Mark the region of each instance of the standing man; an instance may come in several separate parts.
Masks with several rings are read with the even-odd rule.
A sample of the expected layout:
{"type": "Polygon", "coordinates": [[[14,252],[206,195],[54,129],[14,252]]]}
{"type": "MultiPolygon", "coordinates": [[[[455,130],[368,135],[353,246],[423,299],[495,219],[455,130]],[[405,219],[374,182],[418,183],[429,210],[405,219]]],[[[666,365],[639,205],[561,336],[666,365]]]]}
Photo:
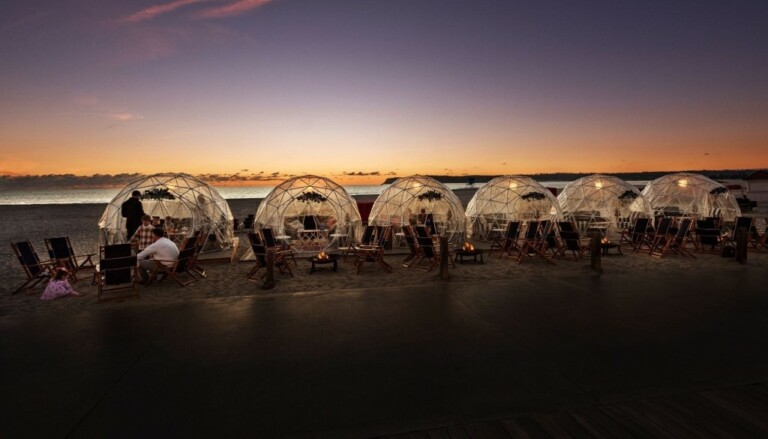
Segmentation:
{"type": "Polygon", "coordinates": [[[142,218],[144,214],[143,206],[140,200],[141,194],[139,190],[134,190],[131,197],[121,204],[121,211],[122,217],[126,218],[127,239],[131,239],[134,235],[136,231],[142,223],[142,218]]]}

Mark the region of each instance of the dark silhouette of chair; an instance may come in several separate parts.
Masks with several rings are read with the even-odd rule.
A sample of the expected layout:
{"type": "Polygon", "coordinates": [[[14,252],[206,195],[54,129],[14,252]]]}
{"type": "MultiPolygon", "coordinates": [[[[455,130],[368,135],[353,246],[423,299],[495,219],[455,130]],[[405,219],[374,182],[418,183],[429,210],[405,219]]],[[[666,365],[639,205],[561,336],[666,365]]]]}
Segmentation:
{"type": "Polygon", "coordinates": [[[183,287],[200,280],[195,271],[191,269],[191,261],[195,254],[197,248],[188,248],[180,251],[178,258],[170,267],[162,263],[162,261],[156,260],[155,266],[150,275],[148,284],[154,282],[158,275],[163,274],[171,278],[183,287]]]}
{"type": "Polygon", "coordinates": [[[654,249],[652,250],[651,254],[660,258],[664,256],[669,252],[694,258],[696,257],[687,248],[687,244],[689,239],[689,235],[692,223],[692,219],[688,218],[683,218],[680,222],[679,226],[673,236],[663,241],[663,245],[654,245],[654,249]]]}
{"type": "Polygon", "coordinates": [[[261,228],[260,231],[264,246],[269,249],[273,249],[276,255],[277,256],[283,256],[286,260],[290,258],[293,262],[296,267],[297,264],[293,250],[289,246],[282,244],[278,244],[278,243],[275,237],[273,229],[269,228],[261,228]]]}
{"type": "Polygon", "coordinates": [[[403,236],[408,246],[409,250],[409,254],[402,262],[404,267],[408,268],[412,266],[417,260],[420,253],[420,249],[417,243],[415,233],[410,225],[407,224],[402,226],[403,236]]]}
{"type": "Polygon", "coordinates": [[[242,229],[247,230],[253,229],[254,226],[255,216],[254,214],[248,214],[244,220],[243,221],[242,225],[242,229]]]}
{"type": "MultiPolygon", "coordinates": [[[[256,274],[263,268],[267,268],[267,248],[264,244],[260,235],[256,233],[250,232],[248,234],[250,245],[256,259],[254,265],[248,273],[247,276],[248,280],[256,281],[256,274]]],[[[293,277],[292,270],[287,262],[285,255],[275,251],[274,263],[275,267],[279,270],[281,274],[288,274],[293,277]]],[[[265,273],[258,278],[262,278],[267,274],[265,273]]]]}
{"type": "Polygon", "coordinates": [[[344,255],[345,257],[351,253],[354,262],[356,263],[358,249],[374,245],[377,228],[373,225],[365,225],[362,235],[359,242],[353,243],[348,247],[347,251],[344,255]]]}
{"type": "Polygon", "coordinates": [[[651,249],[652,243],[648,234],[648,230],[650,222],[650,218],[640,217],[636,219],[631,231],[629,240],[634,252],[640,251],[644,247],[651,249]]]}
{"type": "MultiPolygon", "coordinates": [[[[519,244],[519,234],[521,223],[518,221],[510,221],[508,224],[501,241],[500,250],[501,250],[500,257],[502,257],[506,254],[507,256],[512,257],[514,252],[518,251],[520,249],[519,244]]],[[[492,250],[488,252],[490,257],[492,250]]]]}
{"type": "Polygon", "coordinates": [[[420,251],[418,256],[413,266],[418,269],[429,271],[434,267],[440,266],[440,259],[432,241],[431,237],[421,237],[417,237],[417,241],[420,251]]]}
{"type": "Polygon", "coordinates": [[[579,260],[589,248],[589,246],[583,243],[579,232],[574,230],[572,231],[560,231],[560,238],[563,244],[557,249],[556,255],[565,259],[569,259],[569,256],[565,253],[570,252],[574,260],[579,260]]]}
{"type": "Polygon", "coordinates": [[[431,237],[430,231],[426,226],[420,225],[415,228],[416,234],[416,236],[420,238],[431,237]]]}
{"type": "Polygon", "coordinates": [[[391,226],[381,226],[377,233],[374,246],[362,246],[356,249],[355,263],[358,275],[366,262],[378,263],[386,272],[391,272],[392,268],[384,259],[385,250],[392,235],[392,230],[391,226]]]}
{"type": "Polygon", "coordinates": [[[653,254],[666,245],[666,242],[672,238],[672,229],[673,217],[660,217],[655,230],[653,236],[649,238],[650,246],[649,254],[653,254]]]}
{"type": "Polygon", "coordinates": [[[520,265],[526,258],[533,256],[538,256],[550,263],[555,264],[546,254],[546,250],[547,242],[546,237],[549,235],[551,223],[547,221],[543,223],[544,228],[540,228],[540,221],[529,221],[527,229],[522,241],[517,257],[517,261],[520,265]]]}
{"type": "Polygon", "coordinates": [[[136,284],[138,280],[137,263],[137,257],[131,254],[131,244],[116,244],[100,247],[100,259],[94,275],[94,279],[97,286],[97,301],[119,299],[134,296],[139,296],[139,292],[136,288],[136,284]],[[104,293],[112,293],[116,291],[129,291],[128,293],[104,298],[104,293]]]}
{"type": "Polygon", "coordinates": [[[61,265],[65,267],[69,270],[71,279],[76,282],[79,280],[77,274],[79,270],[88,268],[95,269],[95,265],[92,259],[95,253],[81,255],[77,255],[74,251],[70,241],[69,237],[58,237],[56,238],[46,238],[45,242],[50,258],[57,261],[61,265]]]}
{"type": "Polygon", "coordinates": [[[50,280],[55,263],[53,260],[45,260],[41,261],[38,255],[35,251],[30,241],[27,240],[11,244],[15,254],[23,269],[27,280],[11,294],[16,294],[25,289],[30,290],[36,285],[41,282],[45,282],[50,280]]]}

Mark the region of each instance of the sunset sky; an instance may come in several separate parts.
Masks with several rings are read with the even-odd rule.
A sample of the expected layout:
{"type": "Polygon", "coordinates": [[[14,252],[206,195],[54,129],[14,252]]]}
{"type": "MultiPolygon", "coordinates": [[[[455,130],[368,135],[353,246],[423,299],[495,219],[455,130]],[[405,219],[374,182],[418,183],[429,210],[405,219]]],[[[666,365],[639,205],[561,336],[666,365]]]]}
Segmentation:
{"type": "Polygon", "coordinates": [[[519,174],[557,172],[618,172],[768,167],[768,1],[586,1],[550,2],[418,0],[86,0],[46,1],[5,2],[0,25],[0,174],[74,174],[78,175],[171,172],[235,174],[261,176],[311,173],[328,176],[343,184],[381,182],[386,176],[418,174],[519,174]]]}

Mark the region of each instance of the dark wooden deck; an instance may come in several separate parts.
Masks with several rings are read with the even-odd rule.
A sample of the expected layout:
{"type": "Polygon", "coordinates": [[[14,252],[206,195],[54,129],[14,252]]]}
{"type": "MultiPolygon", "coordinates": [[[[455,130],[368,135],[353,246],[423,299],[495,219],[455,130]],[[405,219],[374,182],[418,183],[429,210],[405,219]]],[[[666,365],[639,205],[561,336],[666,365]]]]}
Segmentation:
{"type": "Polygon", "coordinates": [[[721,388],[683,394],[626,401],[566,411],[535,413],[530,413],[509,418],[437,428],[423,431],[410,432],[386,437],[391,438],[435,439],[440,438],[462,439],[523,438],[723,438],[768,438],[768,384],[760,383],[721,388]]]}

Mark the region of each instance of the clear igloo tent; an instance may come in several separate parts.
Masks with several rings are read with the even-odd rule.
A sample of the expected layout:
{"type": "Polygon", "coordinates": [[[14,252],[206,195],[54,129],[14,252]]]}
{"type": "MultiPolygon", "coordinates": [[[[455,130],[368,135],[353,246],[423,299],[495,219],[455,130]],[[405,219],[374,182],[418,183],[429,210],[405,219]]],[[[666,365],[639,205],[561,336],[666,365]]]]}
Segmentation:
{"type": "Polygon", "coordinates": [[[344,238],[355,239],[360,237],[362,221],[356,202],[343,187],[327,178],[313,175],[305,175],[288,179],[274,188],[259,205],[255,217],[254,228],[272,228],[277,236],[281,235],[292,238],[297,248],[320,245],[324,247],[344,238]]]}
{"type": "Polygon", "coordinates": [[[493,231],[501,231],[509,221],[546,220],[556,220],[561,217],[560,207],[557,198],[546,188],[530,177],[509,175],[495,178],[479,188],[468,204],[466,209],[467,231],[468,236],[477,239],[488,239],[489,234],[493,231]]]}
{"type": "Polygon", "coordinates": [[[121,215],[121,204],[130,197],[134,189],[142,193],[141,201],[146,214],[163,219],[170,217],[173,224],[168,229],[174,231],[168,235],[178,242],[198,231],[207,236],[202,252],[215,251],[231,247],[234,241],[233,218],[227,202],[214,188],[197,178],[186,174],[164,173],[142,177],[130,182],[110,201],[99,222],[101,242],[105,244],[125,243],[130,237],[126,237],[125,219],[121,215]]]}
{"type": "Polygon", "coordinates": [[[585,233],[593,230],[597,230],[610,239],[617,239],[622,229],[633,224],[635,219],[640,217],[652,218],[652,211],[648,201],[635,186],[613,176],[594,174],[579,179],[567,184],[558,197],[563,216],[575,222],[580,233],[585,233]]]}
{"type": "Polygon", "coordinates": [[[436,233],[451,238],[462,236],[465,228],[465,219],[464,210],[460,200],[447,186],[430,177],[416,175],[398,179],[382,192],[375,201],[370,213],[368,223],[374,225],[394,225],[396,230],[401,224],[417,225],[420,212],[423,208],[426,214],[431,214],[436,233]]]}
{"type": "Polygon", "coordinates": [[[666,175],[650,182],[644,189],[642,193],[649,202],[655,214],[662,216],[675,216],[695,218],[708,217],[718,217],[725,221],[734,221],[736,217],[742,215],[737,200],[723,185],[702,175],[690,173],[675,173],[666,175]]]}

